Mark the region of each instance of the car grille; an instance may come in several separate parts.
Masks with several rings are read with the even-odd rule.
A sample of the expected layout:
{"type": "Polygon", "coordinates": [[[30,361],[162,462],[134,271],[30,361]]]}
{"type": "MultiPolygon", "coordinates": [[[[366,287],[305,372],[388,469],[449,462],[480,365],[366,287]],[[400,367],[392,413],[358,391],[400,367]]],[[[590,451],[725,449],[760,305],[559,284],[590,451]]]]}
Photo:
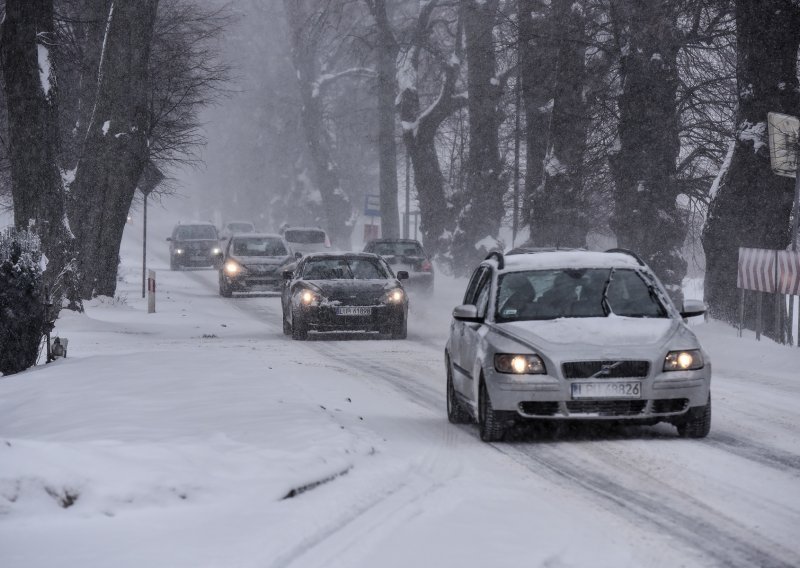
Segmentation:
{"type": "Polygon", "coordinates": [[[335,294],[327,298],[332,302],[339,302],[340,305],[347,306],[373,306],[380,305],[383,296],[383,292],[379,295],[367,294],[335,294]]]}
{"type": "Polygon", "coordinates": [[[273,275],[276,269],[276,266],[272,265],[254,264],[245,265],[245,268],[254,274],[273,275]]]}
{"type": "Polygon", "coordinates": [[[642,378],[647,377],[650,365],[648,361],[626,361],[601,360],[597,361],[585,361],[565,362],[562,366],[562,370],[565,378],[570,379],[578,379],[595,378],[599,379],[612,378],[642,378]]]}
{"type": "Polygon", "coordinates": [[[652,401],[651,412],[655,414],[672,413],[683,412],[688,406],[689,400],[684,398],[680,399],[660,399],[652,401]]]}
{"type": "Polygon", "coordinates": [[[569,401],[565,404],[570,414],[592,414],[604,416],[629,416],[641,414],[645,407],[647,401],[641,400],[599,400],[597,401],[569,401]]]}
{"type": "Polygon", "coordinates": [[[559,403],[556,401],[524,401],[519,404],[519,411],[526,415],[549,416],[553,416],[557,414],[559,409],[559,403]]]}

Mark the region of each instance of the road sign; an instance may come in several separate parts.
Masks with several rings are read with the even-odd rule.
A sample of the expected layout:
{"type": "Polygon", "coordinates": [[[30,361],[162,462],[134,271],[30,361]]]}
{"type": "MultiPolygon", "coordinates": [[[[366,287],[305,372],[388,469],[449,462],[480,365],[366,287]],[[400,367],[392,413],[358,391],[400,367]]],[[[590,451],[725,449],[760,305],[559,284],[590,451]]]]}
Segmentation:
{"type": "Polygon", "coordinates": [[[381,215],[380,206],[380,195],[365,195],[364,215],[372,217],[378,217],[381,215]]]}
{"type": "Polygon", "coordinates": [[[739,247],[737,287],[743,289],[771,293],[775,293],[776,259],[776,251],[766,249],[744,248],[739,247]]]}
{"type": "Polygon", "coordinates": [[[800,130],[800,120],[796,117],[779,113],[772,112],[768,114],[768,131],[770,151],[771,166],[775,174],[787,177],[795,177],[797,169],[798,145],[798,134],[800,130]]]}

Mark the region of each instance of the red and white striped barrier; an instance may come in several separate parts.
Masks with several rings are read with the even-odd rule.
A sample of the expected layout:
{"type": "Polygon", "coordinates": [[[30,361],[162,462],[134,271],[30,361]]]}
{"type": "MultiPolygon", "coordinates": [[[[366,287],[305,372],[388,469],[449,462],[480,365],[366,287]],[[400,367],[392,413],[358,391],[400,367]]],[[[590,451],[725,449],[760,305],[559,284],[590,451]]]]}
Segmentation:
{"type": "Polygon", "coordinates": [[[783,294],[800,296],[800,252],[786,251],[777,251],[778,275],[778,285],[777,292],[783,294]]]}
{"type": "Polygon", "coordinates": [[[773,293],[776,291],[775,281],[776,259],[776,251],[765,249],[743,248],[739,247],[737,287],[748,290],[773,293]]]}

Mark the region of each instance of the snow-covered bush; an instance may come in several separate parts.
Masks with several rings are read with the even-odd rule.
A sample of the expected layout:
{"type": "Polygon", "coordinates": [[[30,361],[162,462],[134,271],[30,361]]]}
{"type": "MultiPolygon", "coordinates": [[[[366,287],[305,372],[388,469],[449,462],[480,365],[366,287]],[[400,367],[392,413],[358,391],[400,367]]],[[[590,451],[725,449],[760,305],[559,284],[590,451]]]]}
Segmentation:
{"type": "Polygon", "coordinates": [[[0,233],[0,373],[8,375],[22,371],[35,364],[45,324],[45,311],[42,288],[42,257],[39,238],[32,232],[9,229],[0,233]]]}

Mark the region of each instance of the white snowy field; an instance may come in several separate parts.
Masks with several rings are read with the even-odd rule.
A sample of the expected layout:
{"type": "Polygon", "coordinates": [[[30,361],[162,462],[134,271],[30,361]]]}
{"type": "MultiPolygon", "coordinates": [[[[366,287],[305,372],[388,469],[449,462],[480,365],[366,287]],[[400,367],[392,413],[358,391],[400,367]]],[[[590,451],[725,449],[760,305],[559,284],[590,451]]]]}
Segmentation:
{"type": "Polygon", "coordinates": [[[800,566],[800,350],[737,337],[734,329],[712,322],[697,329],[714,362],[712,433],[704,440],[680,440],[671,426],[569,430],[553,440],[522,429],[509,443],[480,443],[475,426],[450,426],[445,417],[443,353],[451,310],[463,293],[463,282],[441,279],[434,301],[413,303],[408,341],[317,339],[295,343],[281,333],[279,299],[275,296],[219,298],[213,270],[169,272],[163,226],[151,233],[150,262],[158,272],[158,313],[148,316],[141,292],[139,225],[126,232],[118,300],[93,301],[82,315],[64,313],[57,331],[69,339],[69,358],[10,377],[0,377],[0,564],[3,568],[76,567],[469,567],[549,566],[553,567],[800,566]]]}

